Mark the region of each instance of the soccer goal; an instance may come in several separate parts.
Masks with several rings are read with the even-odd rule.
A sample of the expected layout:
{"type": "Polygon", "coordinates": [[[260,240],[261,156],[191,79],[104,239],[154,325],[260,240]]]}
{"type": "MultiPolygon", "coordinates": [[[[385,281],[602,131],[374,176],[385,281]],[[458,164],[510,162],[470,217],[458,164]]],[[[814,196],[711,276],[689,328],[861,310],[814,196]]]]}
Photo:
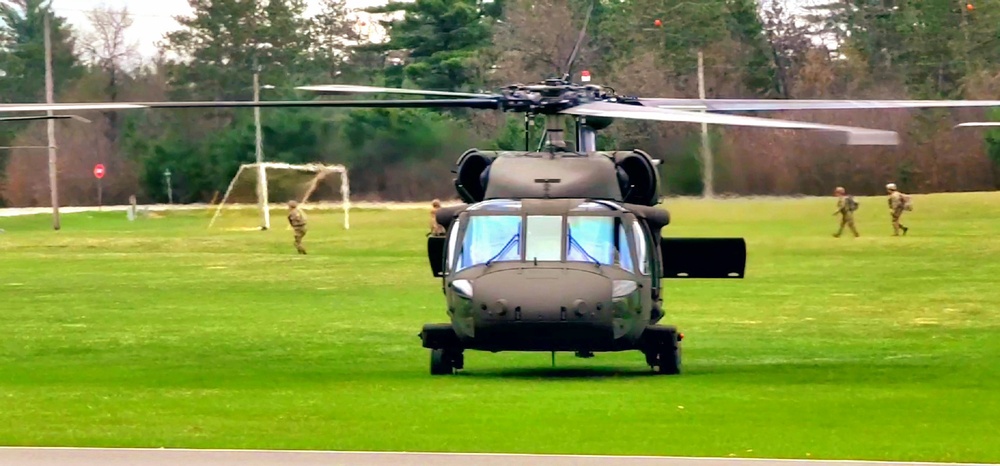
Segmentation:
{"type": "Polygon", "coordinates": [[[296,199],[302,207],[315,200],[341,204],[344,212],[344,228],[349,229],[350,194],[348,172],[344,165],[304,164],[292,164],[273,162],[241,165],[228,187],[209,224],[209,229],[214,225],[227,203],[234,208],[255,202],[261,214],[261,228],[270,229],[270,213],[269,196],[281,203],[296,199]],[[331,174],[340,174],[339,194],[335,193],[336,188],[329,184],[331,174]]]}

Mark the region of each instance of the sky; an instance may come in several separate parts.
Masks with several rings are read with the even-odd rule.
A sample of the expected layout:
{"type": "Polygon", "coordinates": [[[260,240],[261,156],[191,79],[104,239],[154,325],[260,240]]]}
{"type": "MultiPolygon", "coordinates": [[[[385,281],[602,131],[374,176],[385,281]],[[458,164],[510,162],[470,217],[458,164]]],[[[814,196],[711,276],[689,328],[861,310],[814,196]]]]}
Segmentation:
{"type": "MultiPolygon", "coordinates": [[[[156,42],[162,40],[165,34],[180,27],[172,17],[190,14],[191,10],[187,0],[53,0],[52,5],[57,14],[65,18],[76,28],[85,29],[90,28],[84,12],[93,8],[104,5],[116,8],[127,6],[133,18],[134,23],[129,32],[129,38],[135,42],[144,57],[153,57],[157,51],[156,42]]],[[[385,4],[387,0],[347,0],[348,8],[362,8],[385,4]]],[[[794,11],[804,5],[827,3],[823,0],[776,0],[785,2],[785,7],[794,11]]],[[[308,0],[311,5],[307,15],[318,11],[318,0],[308,0]]],[[[775,0],[763,0],[764,5],[775,0]]]]}
{"type": "MultiPolygon", "coordinates": [[[[141,54],[146,57],[154,56],[157,51],[156,42],[162,40],[165,34],[178,28],[178,24],[172,17],[180,15],[188,15],[192,11],[187,0],[53,0],[52,5],[57,15],[64,17],[75,28],[86,30],[90,26],[85,14],[89,10],[102,5],[115,8],[128,7],[134,23],[129,32],[129,40],[134,41],[137,45],[141,54]]],[[[386,0],[347,0],[348,8],[362,8],[384,4],[386,0]]],[[[318,2],[312,0],[308,15],[318,11],[318,2]]]]}

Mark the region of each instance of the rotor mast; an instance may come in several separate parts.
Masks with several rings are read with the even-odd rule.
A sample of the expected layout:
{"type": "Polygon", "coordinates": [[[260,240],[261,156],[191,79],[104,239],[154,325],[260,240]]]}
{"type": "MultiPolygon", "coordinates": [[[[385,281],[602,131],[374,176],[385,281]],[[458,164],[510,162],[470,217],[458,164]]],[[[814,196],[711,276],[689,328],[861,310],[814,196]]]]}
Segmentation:
{"type": "MultiPolygon", "coordinates": [[[[540,150],[544,147],[548,147],[552,149],[568,149],[564,134],[565,133],[564,126],[565,116],[557,114],[545,114],[546,127],[544,135],[538,149],[540,150]]],[[[574,117],[576,129],[574,151],[582,153],[597,152],[596,139],[596,130],[586,124],[586,119],[582,117],[574,117]]],[[[531,150],[527,145],[529,142],[529,125],[525,124],[525,141],[526,145],[525,150],[531,150]]]]}
{"type": "MultiPolygon", "coordinates": [[[[537,97],[528,97],[531,102],[543,104],[540,109],[527,110],[525,121],[525,137],[526,145],[525,150],[532,150],[527,145],[529,138],[529,120],[536,115],[542,115],[545,119],[545,132],[537,150],[544,148],[568,150],[565,138],[565,124],[567,115],[555,111],[566,102],[579,102],[582,97],[586,101],[594,98],[591,94],[595,89],[573,83],[567,79],[561,79],[553,78],[546,81],[544,85],[532,87],[529,92],[537,93],[537,97]],[[553,107],[546,109],[549,105],[553,107]]],[[[573,149],[577,152],[584,153],[597,151],[596,138],[596,129],[587,124],[586,117],[574,115],[575,127],[575,145],[573,149]]],[[[582,74],[584,81],[590,81],[589,72],[585,71],[582,74]]]]}

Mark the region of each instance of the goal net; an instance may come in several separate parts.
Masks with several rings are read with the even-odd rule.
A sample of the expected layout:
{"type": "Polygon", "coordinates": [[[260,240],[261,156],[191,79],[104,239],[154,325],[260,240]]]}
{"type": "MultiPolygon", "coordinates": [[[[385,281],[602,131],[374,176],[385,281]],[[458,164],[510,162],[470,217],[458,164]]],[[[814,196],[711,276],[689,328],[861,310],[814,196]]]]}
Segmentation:
{"type": "Polygon", "coordinates": [[[342,206],[344,217],[344,228],[349,230],[349,182],[347,169],[342,165],[308,164],[292,164],[272,162],[257,164],[242,164],[230,183],[209,224],[209,229],[215,224],[225,206],[231,209],[256,207],[261,215],[259,228],[270,229],[270,202],[284,203],[293,200],[297,200],[301,208],[307,205],[322,207],[326,204],[342,206]]]}

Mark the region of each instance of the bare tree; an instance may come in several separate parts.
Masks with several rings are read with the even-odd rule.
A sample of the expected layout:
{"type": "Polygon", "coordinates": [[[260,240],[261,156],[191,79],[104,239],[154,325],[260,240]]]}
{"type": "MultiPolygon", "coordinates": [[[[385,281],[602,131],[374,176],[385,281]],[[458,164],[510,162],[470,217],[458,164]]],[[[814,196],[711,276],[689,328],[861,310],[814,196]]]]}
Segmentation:
{"type": "MultiPolygon", "coordinates": [[[[561,76],[567,72],[566,64],[572,54],[579,35],[583,19],[582,14],[577,22],[577,16],[565,0],[512,0],[505,5],[503,24],[499,25],[494,40],[496,49],[502,52],[498,65],[501,71],[496,72],[494,78],[506,81],[533,81],[555,76],[561,76]]],[[[575,61],[579,70],[579,63],[588,63],[592,57],[592,50],[585,39],[575,61]]]]}
{"type": "Polygon", "coordinates": [[[367,22],[368,20],[356,17],[348,11],[345,0],[322,0],[321,11],[315,16],[310,18],[309,31],[313,57],[330,79],[337,79],[350,56],[350,47],[365,38],[359,30],[360,22],[367,22]]]}
{"type": "Polygon", "coordinates": [[[79,52],[84,61],[101,69],[109,74],[109,90],[113,99],[117,96],[116,89],[120,73],[133,69],[140,64],[141,59],[136,41],[127,41],[127,31],[133,24],[133,20],[126,7],[117,9],[105,6],[100,6],[85,13],[92,29],[80,35],[82,40],[78,42],[79,52]]]}
{"type": "MultiPolygon", "coordinates": [[[[127,31],[133,24],[133,20],[126,7],[119,9],[106,6],[101,6],[90,10],[86,13],[91,29],[83,34],[78,44],[80,54],[84,62],[96,67],[106,76],[104,91],[110,101],[116,101],[123,84],[128,76],[128,71],[136,68],[142,63],[136,42],[126,40],[127,31]]],[[[108,121],[106,136],[114,147],[118,141],[119,125],[117,112],[105,112],[104,116],[108,121]]]]}
{"type": "Polygon", "coordinates": [[[801,67],[807,51],[815,48],[812,42],[812,36],[808,27],[799,23],[796,16],[786,11],[782,3],[774,1],[762,10],[762,17],[771,47],[779,85],[779,91],[783,98],[791,98],[793,91],[793,82],[801,67]]]}

